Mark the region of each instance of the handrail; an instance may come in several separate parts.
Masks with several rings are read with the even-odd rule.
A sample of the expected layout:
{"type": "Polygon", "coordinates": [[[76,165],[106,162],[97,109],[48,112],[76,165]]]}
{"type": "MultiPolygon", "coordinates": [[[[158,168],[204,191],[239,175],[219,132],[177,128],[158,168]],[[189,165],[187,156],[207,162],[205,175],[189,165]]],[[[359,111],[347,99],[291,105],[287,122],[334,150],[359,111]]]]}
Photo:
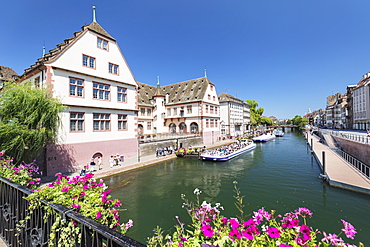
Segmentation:
{"type": "MultiPolygon", "coordinates": [[[[6,242],[8,246],[16,247],[41,246],[48,246],[49,235],[54,218],[49,217],[46,223],[43,219],[45,212],[41,209],[33,213],[25,228],[18,232],[20,234],[16,236],[16,228],[19,223],[26,218],[29,202],[24,198],[33,192],[26,188],[5,178],[0,177],[0,237],[6,242]]],[[[82,215],[77,212],[58,204],[53,204],[49,203],[45,200],[40,201],[52,209],[58,214],[63,216],[66,220],[71,219],[81,227],[81,239],[76,239],[76,246],[83,246],[100,247],[104,246],[109,247],[144,247],[145,245],[91,219],[82,215]]],[[[55,236],[58,238],[61,236],[55,236]]]]}

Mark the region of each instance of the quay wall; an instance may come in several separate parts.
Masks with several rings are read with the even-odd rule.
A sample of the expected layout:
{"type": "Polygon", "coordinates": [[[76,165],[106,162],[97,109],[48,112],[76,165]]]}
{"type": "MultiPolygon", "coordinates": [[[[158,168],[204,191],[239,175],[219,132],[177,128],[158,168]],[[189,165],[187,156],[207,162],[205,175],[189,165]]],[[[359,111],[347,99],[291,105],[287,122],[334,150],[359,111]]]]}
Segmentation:
{"type": "Polygon", "coordinates": [[[343,151],[353,156],[362,162],[367,165],[370,165],[370,145],[350,140],[346,139],[336,136],[332,136],[334,139],[339,145],[343,151]]]}
{"type": "Polygon", "coordinates": [[[187,148],[191,146],[193,147],[197,147],[202,145],[203,141],[202,137],[194,137],[192,138],[176,139],[166,140],[144,143],[140,143],[139,148],[140,146],[140,150],[141,156],[145,156],[153,154],[155,154],[157,148],[163,148],[171,146],[176,147],[176,146],[180,147],[187,148]]]}

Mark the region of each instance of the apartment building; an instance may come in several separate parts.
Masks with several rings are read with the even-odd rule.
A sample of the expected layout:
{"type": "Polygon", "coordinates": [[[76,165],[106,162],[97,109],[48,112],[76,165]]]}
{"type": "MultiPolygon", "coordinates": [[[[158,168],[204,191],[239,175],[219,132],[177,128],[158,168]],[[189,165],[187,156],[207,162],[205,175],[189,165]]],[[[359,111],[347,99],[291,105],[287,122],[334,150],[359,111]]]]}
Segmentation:
{"type": "Polygon", "coordinates": [[[353,107],[353,128],[356,129],[364,130],[368,128],[370,128],[370,85],[369,87],[370,79],[370,72],[366,74],[364,74],[362,79],[358,82],[352,93],[353,107]]]}
{"type": "Polygon", "coordinates": [[[58,134],[58,139],[56,143],[47,146],[45,154],[45,160],[47,175],[79,169],[93,158],[101,157],[106,165],[110,156],[118,154],[127,158],[136,157],[138,148],[137,133],[137,117],[138,113],[137,98],[137,83],[118,45],[117,41],[94,20],[91,24],[83,26],[81,31],[75,32],[73,36],[65,40],[38,60],[26,70],[19,81],[28,80],[32,81],[35,87],[44,87],[49,89],[52,96],[59,99],[66,108],[61,114],[61,124],[58,134]]]}
{"type": "Polygon", "coordinates": [[[249,129],[250,123],[250,111],[249,106],[246,102],[231,95],[225,93],[221,93],[218,97],[220,103],[221,131],[221,136],[241,136],[249,129]]]}

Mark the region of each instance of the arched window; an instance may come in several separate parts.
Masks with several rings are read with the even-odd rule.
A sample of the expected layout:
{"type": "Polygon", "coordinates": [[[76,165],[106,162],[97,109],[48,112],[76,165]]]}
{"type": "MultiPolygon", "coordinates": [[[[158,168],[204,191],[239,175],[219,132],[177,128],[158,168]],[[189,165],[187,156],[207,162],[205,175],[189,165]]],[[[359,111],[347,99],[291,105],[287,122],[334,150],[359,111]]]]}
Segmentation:
{"type": "Polygon", "coordinates": [[[186,133],[187,131],[186,127],[187,129],[187,127],[185,123],[180,123],[179,127],[180,133],[186,133]]]}
{"type": "Polygon", "coordinates": [[[143,134],[143,125],[142,124],[138,124],[138,134],[141,135],[143,134]]]}
{"type": "Polygon", "coordinates": [[[190,129],[190,133],[195,134],[199,132],[198,125],[198,124],[193,122],[192,124],[191,122],[190,129]]]}
{"type": "Polygon", "coordinates": [[[176,134],[176,125],[173,123],[172,122],[169,126],[169,132],[172,134],[176,134]]]}

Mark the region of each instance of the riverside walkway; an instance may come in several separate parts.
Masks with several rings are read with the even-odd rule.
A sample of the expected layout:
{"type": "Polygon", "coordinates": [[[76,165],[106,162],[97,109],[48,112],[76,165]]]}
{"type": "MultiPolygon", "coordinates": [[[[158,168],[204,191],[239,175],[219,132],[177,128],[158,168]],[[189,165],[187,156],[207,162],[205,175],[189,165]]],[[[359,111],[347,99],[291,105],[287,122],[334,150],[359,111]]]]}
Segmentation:
{"type": "Polygon", "coordinates": [[[320,139],[309,132],[306,135],[307,141],[310,146],[312,145],[311,149],[322,170],[323,170],[323,151],[325,154],[325,173],[328,183],[332,186],[355,191],[363,193],[370,194],[370,181],[363,175],[348,163],[344,159],[328,146],[320,142],[320,139]]]}

